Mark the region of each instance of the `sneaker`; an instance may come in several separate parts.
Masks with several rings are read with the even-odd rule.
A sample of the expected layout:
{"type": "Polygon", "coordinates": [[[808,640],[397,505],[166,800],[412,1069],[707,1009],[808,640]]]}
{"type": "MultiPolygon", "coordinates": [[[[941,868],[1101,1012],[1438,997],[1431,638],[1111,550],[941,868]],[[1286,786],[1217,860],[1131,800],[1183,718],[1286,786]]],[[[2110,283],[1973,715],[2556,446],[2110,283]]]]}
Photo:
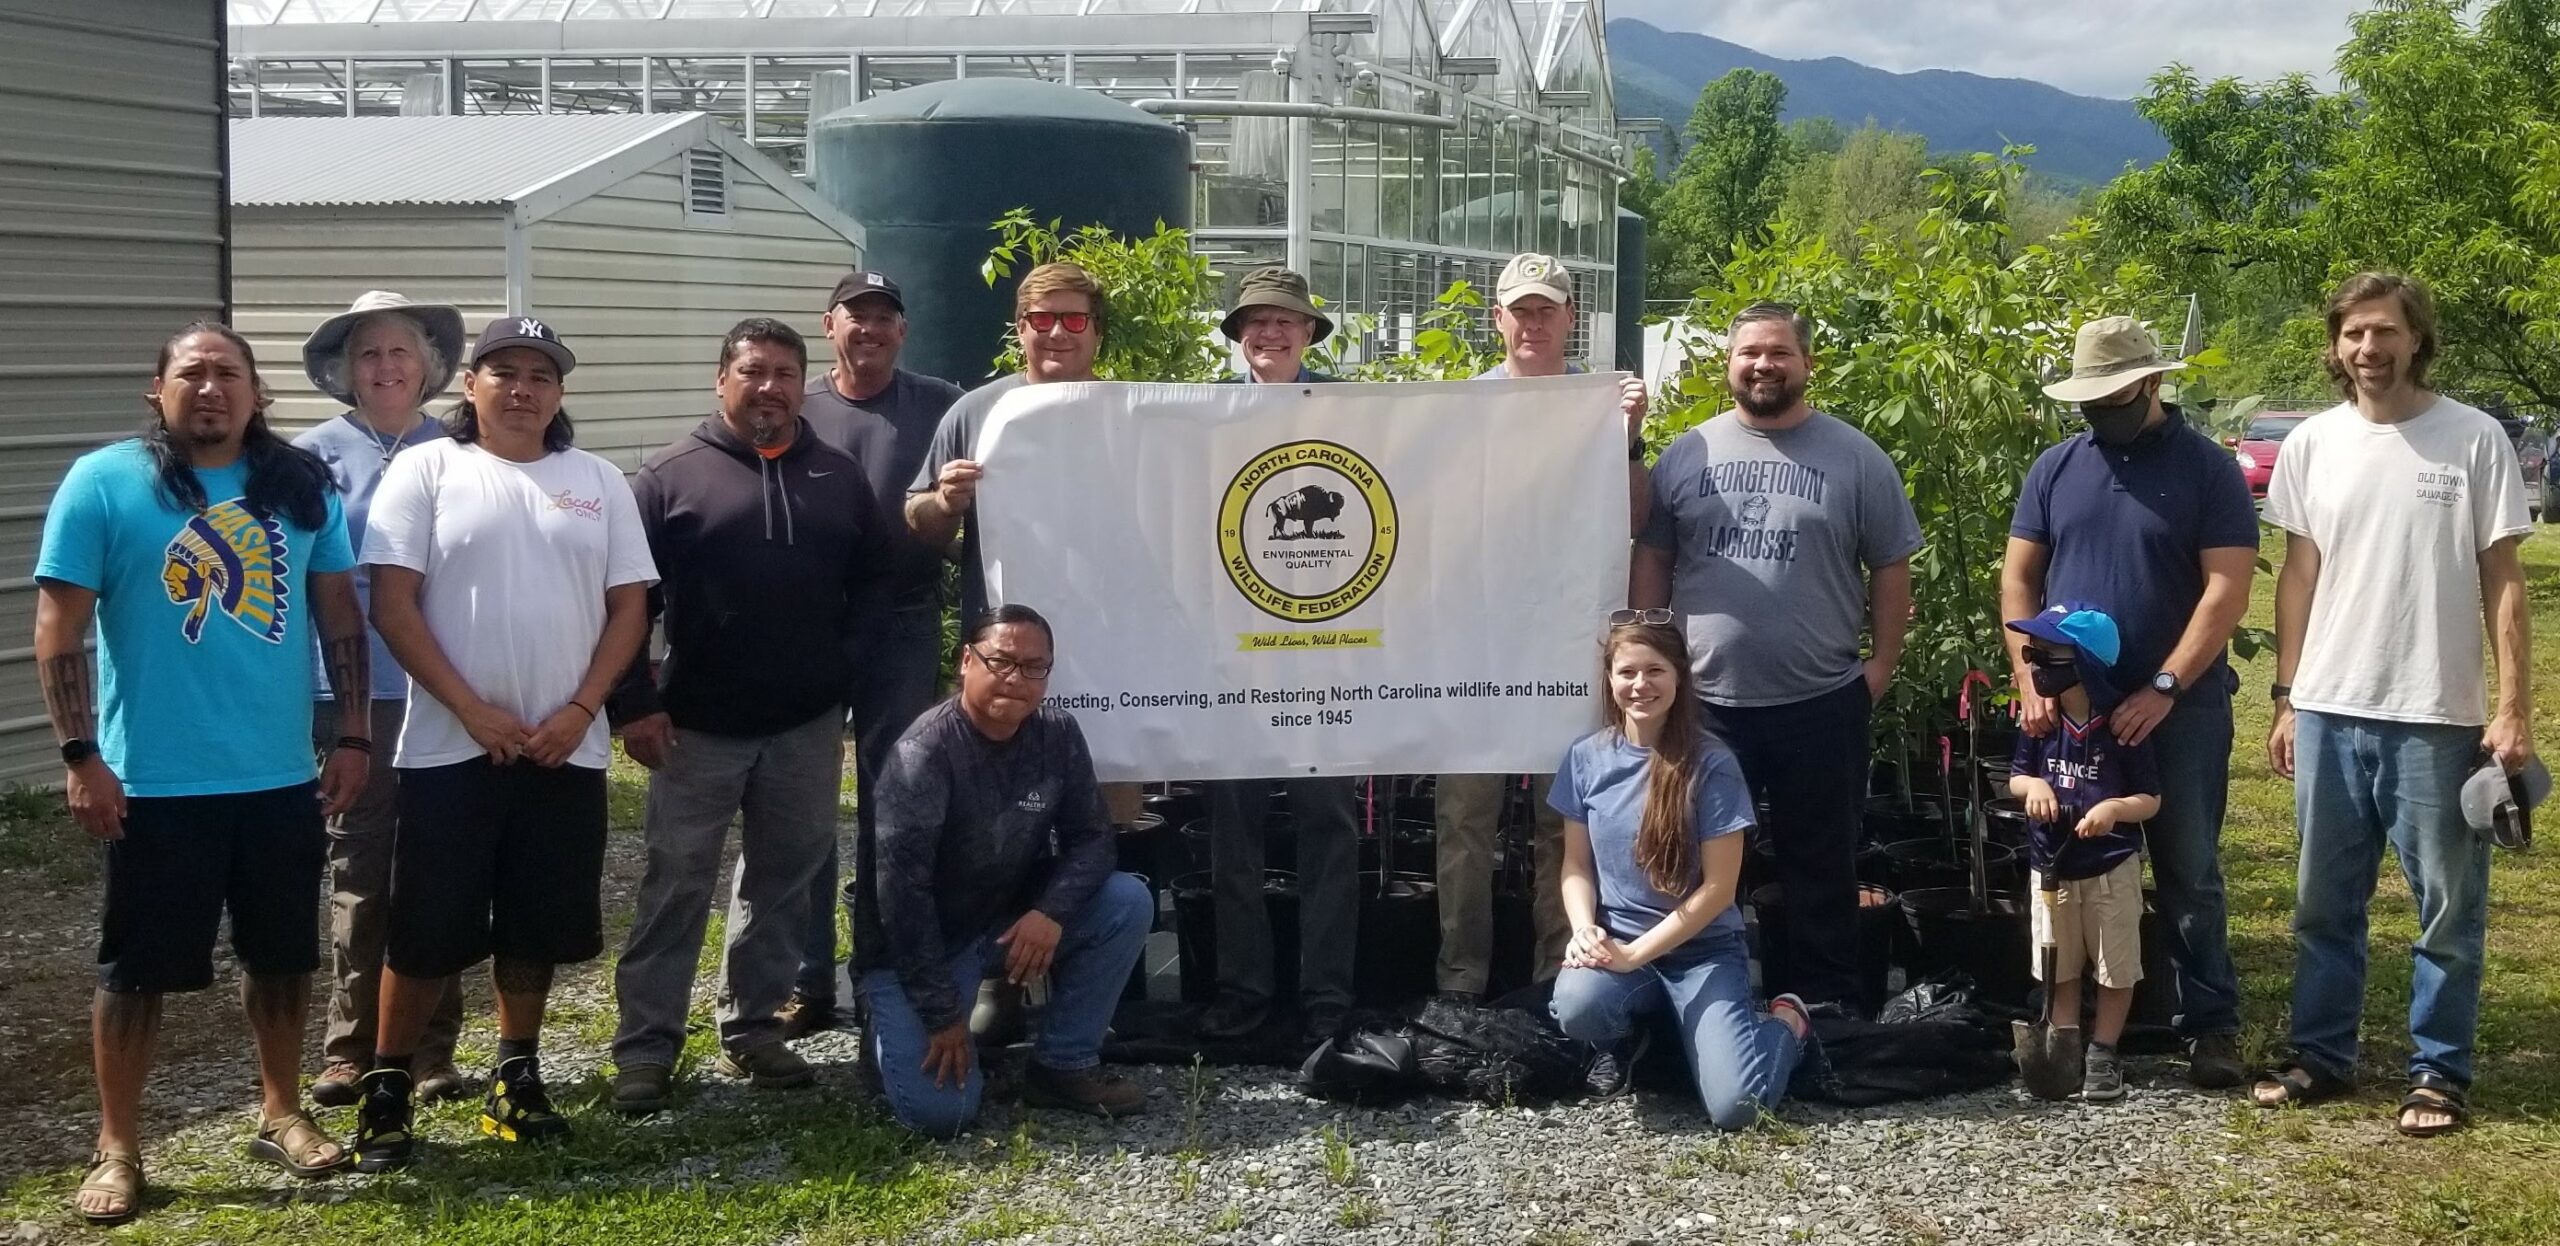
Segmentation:
{"type": "Polygon", "coordinates": [[[2084,1102],[2110,1102],[2122,1099],[2127,1092],[2118,1052],[2114,1047],[2092,1042],[2086,1047],[2084,1083],[2081,1095],[2084,1102]]]}
{"type": "Polygon", "coordinates": [[[2240,1058],[2236,1037],[2228,1034],[2199,1035],[2190,1045],[2188,1077],[2192,1085],[2206,1089],[2229,1089],[2241,1085],[2246,1076],[2246,1069],[2240,1058]]]}
{"type": "Polygon", "coordinates": [[[637,1064],[618,1068],[612,1084],[612,1107],[622,1114],[636,1116],[652,1114],[666,1109],[671,1094],[672,1070],[667,1065],[637,1064]]]}
{"type": "Polygon", "coordinates": [[[788,1041],[816,1033],[834,1030],[842,1025],[834,999],[814,996],[796,987],[792,994],[776,1015],[782,1040],[788,1041]]]}
{"type": "Polygon", "coordinates": [[[1070,1071],[1055,1070],[1032,1061],[1023,1077],[1022,1096],[1025,1106],[1084,1112],[1107,1118],[1135,1115],[1145,1110],[1146,1092],[1129,1079],[1094,1068],[1070,1071]]]}
{"type": "Polygon", "coordinates": [[[338,1108],[356,1105],[360,1097],[359,1082],[368,1071],[364,1066],[350,1059],[335,1058],[328,1061],[311,1085],[310,1096],[313,1103],[323,1107],[338,1108]]]}
{"type": "Polygon", "coordinates": [[[483,1132],[507,1142],[535,1142],[563,1138],[570,1132],[570,1124],[551,1105],[535,1059],[520,1057],[502,1062],[492,1076],[485,1099],[481,1127],[483,1132]]]}
{"type": "Polygon", "coordinates": [[[364,1074],[358,1082],[358,1126],[350,1147],[355,1171],[376,1173],[407,1166],[415,1157],[416,1142],[412,1130],[412,1078],[407,1071],[381,1068],[364,1074]]]}
{"type": "Polygon", "coordinates": [[[1620,1097],[1632,1091],[1632,1070],[1650,1046],[1650,1031],[1639,1027],[1633,1037],[1598,1052],[1586,1069],[1585,1078],[1586,1091],[1591,1097],[1604,1099],[1620,1097]]]}
{"type": "Polygon", "coordinates": [[[471,1090],[470,1082],[449,1059],[431,1065],[417,1076],[415,1096],[418,1103],[429,1104],[464,1098],[471,1090]]]}
{"type": "Polygon", "coordinates": [[[779,1041],[770,1041],[734,1051],[723,1051],[715,1065],[723,1075],[748,1081],[753,1088],[763,1090],[796,1089],[814,1085],[816,1078],[815,1069],[803,1058],[779,1041]]]}
{"type": "Polygon", "coordinates": [[[1351,1011],[1343,1005],[1326,1003],[1305,1006],[1302,1013],[1300,1035],[1303,1048],[1310,1051],[1325,1042],[1339,1036],[1344,1031],[1351,1011]]]}
{"type": "Polygon", "coordinates": [[[1234,1041],[1252,1038],[1263,1029],[1268,1019],[1268,1007],[1264,1002],[1239,993],[1222,991],[1202,1012],[1195,1026],[1195,1034],[1202,1039],[1214,1041],[1234,1041]]]}

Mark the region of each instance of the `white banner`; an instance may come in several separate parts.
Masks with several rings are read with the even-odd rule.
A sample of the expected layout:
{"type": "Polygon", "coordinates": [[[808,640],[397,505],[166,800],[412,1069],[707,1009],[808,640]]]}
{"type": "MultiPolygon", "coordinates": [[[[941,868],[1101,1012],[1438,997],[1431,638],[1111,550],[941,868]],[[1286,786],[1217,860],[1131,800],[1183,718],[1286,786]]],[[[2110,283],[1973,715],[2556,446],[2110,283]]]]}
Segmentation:
{"type": "Polygon", "coordinates": [[[1103,780],[1209,779],[1388,773],[1551,772],[1572,740],[1598,722],[1598,637],[1624,596],[1629,542],[1625,436],[1615,374],[1417,384],[1229,385],[1048,384],[1015,388],[992,411],[977,447],[985,472],[975,510],[991,599],[1038,608],[1058,632],[1050,701],[1077,714],[1103,780]]]}

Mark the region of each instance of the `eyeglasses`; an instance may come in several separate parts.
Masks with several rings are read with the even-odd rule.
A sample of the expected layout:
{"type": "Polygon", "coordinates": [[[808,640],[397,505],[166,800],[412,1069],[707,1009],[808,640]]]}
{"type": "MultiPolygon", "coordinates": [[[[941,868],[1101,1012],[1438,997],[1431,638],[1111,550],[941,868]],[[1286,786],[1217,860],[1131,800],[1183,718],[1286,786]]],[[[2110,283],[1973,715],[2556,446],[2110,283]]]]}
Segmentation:
{"type": "Polygon", "coordinates": [[[1674,620],[1673,612],[1667,609],[1656,608],[1643,610],[1623,609],[1612,611],[1608,617],[1608,624],[1613,627],[1641,624],[1651,626],[1669,626],[1674,620]]]}
{"type": "Polygon", "coordinates": [[[2055,667],[2069,667],[2078,665],[2078,658],[2076,654],[2054,650],[2038,646],[2031,646],[2026,654],[2031,665],[2055,667]]]}
{"type": "Polygon", "coordinates": [[[1027,662],[1000,654],[992,655],[972,644],[965,646],[992,674],[1000,678],[1019,677],[1031,681],[1046,680],[1052,672],[1055,663],[1049,661],[1027,662]]]}
{"type": "Polygon", "coordinates": [[[1080,335],[1088,331],[1093,323],[1093,313],[1071,312],[1030,311],[1022,314],[1021,323],[1035,333],[1045,334],[1061,326],[1069,333],[1080,335]]]}

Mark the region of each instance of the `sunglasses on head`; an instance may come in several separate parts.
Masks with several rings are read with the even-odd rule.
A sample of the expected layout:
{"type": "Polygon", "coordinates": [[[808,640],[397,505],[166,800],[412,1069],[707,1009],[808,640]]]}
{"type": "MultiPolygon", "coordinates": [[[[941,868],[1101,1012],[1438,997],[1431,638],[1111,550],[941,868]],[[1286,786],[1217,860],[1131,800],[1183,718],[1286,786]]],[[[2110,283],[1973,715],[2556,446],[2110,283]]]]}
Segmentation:
{"type": "Polygon", "coordinates": [[[1021,314],[1021,323],[1036,333],[1048,333],[1062,325],[1069,334],[1083,334],[1092,326],[1093,314],[1082,312],[1069,312],[1031,311],[1021,314]]]}
{"type": "Polygon", "coordinates": [[[2038,646],[2031,646],[2028,651],[2029,664],[2042,666],[2063,667],[2076,666],[2078,660],[2076,654],[2038,646]]]}
{"type": "Polygon", "coordinates": [[[1612,611],[1608,616],[1608,624],[1613,627],[1641,624],[1651,626],[1669,626],[1673,621],[1673,613],[1667,609],[1656,608],[1643,610],[1623,609],[1612,611]]]}

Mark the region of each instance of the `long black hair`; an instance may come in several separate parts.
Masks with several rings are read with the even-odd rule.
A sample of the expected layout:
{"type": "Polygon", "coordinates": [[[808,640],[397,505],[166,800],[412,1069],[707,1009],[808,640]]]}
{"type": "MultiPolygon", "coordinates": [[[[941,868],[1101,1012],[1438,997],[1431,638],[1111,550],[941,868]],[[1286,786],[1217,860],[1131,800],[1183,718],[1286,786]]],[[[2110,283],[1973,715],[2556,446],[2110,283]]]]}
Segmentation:
{"type": "MultiPolygon", "coordinates": [[[[448,436],[457,444],[470,445],[481,441],[481,432],[477,415],[467,385],[464,394],[442,420],[442,424],[448,436]]],[[[574,426],[564,406],[554,416],[543,432],[542,444],[546,455],[570,448],[574,443],[574,426]]],[[[477,371],[477,361],[463,367],[464,372],[477,371]]]]}
{"type": "MultiPolygon", "coordinates": [[[[241,457],[247,469],[244,505],[261,517],[281,516],[299,528],[316,531],[327,523],[327,495],[336,485],[326,462],[275,435],[265,418],[266,392],[251,345],[231,327],[211,319],[188,323],[162,343],[155,366],[155,382],[166,377],[178,346],[190,337],[208,333],[223,339],[238,351],[249,370],[260,406],[250,416],[242,436],[241,457]]],[[[177,508],[199,513],[212,504],[185,450],[172,441],[165,416],[155,413],[145,424],[140,438],[155,465],[158,491],[177,508]]]]}

